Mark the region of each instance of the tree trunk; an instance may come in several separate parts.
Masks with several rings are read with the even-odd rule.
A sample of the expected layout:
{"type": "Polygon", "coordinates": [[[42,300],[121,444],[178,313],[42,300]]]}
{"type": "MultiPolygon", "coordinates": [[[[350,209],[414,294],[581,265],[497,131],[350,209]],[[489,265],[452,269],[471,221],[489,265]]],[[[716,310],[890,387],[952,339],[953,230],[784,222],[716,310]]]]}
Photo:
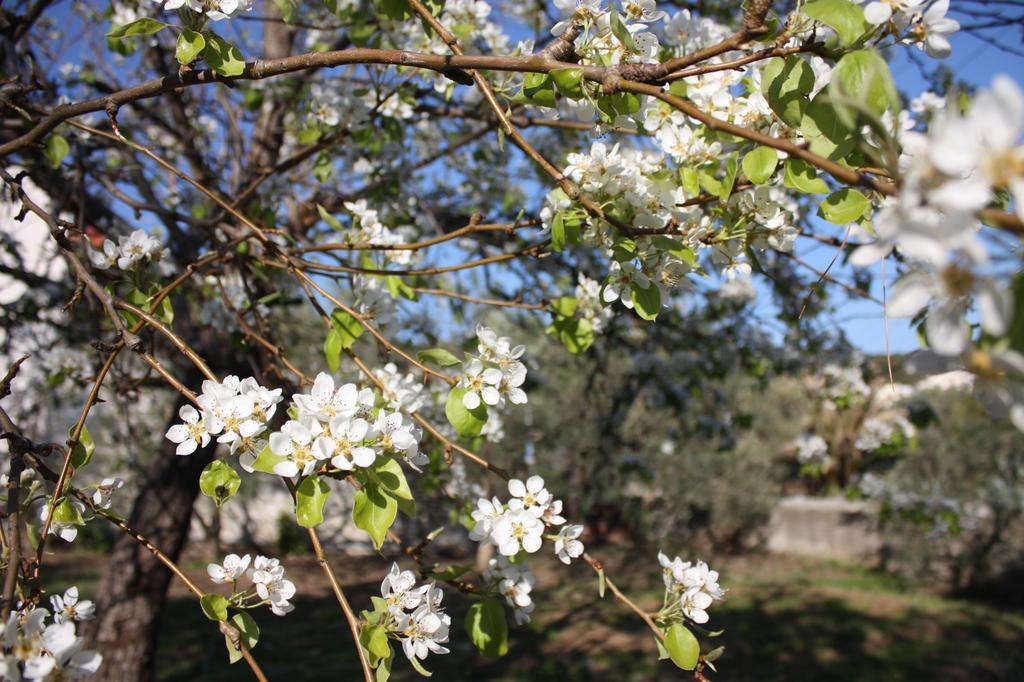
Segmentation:
{"type": "MultiPolygon", "coordinates": [[[[122,534],[115,543],[107,569],[102,578],[96,600],[96,620],[87,623],[86,635],[103,656],[102,678],[114,682],[142,682],[154,679],[155,643],[172,573],[138,542],[122,534]]],[[[176,563],[187,539],[194,502],[198,494],[200,472],[212,460],[213,447],[202,448],[189,456],[175,456],[175,445],[166,439],[148,467],[144,483],[135,501],[128,524],[142,533],[176,563]]],[[[175,406],[174,416],[169,425],[177,422],[178,408],[185,402],[182,397],[175,406]]]]}

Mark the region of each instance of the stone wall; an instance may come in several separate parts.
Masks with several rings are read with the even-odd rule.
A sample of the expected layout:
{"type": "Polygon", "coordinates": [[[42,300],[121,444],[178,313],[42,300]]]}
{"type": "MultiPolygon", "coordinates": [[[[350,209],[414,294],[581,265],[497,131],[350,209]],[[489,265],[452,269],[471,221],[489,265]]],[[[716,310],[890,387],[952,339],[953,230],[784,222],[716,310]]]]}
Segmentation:
{"type": "Polygon", "coordinates": [[[816,498],[795,496],[782,499],[774,508],[768,525],[766,547],[769,552],[783,554],[849,561],[873,565],[879,562],[883,545],[879,524],[879,508],[877,503],[869,501],[852,501],[841,498],[816,498]]]}

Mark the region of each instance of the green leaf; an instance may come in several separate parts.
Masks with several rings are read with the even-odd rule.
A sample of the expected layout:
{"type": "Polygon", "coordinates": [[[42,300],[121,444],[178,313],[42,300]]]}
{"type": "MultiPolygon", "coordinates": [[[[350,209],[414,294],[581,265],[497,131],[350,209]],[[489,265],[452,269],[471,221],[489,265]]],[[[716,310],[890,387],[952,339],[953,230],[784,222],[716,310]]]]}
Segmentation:
{"type": "MultiPolygon", "coordinates": [[[[230,620],[239,631],[239,641],[250,651],[254,649],[258,642],[260,635],[260,631],[258,626],[254,619],[246,612],[242,611],[231,616],[230,620]]],[[[243,658],[242,654],[232,643],[230,639],[225,634],[225,641],[229,657],[229,661],[232,665],[243,658]]]]}
{"type": "Polygon", "coordinates": [[[323,349],[326,362],[328,368],[332,374],[337,372],[340,362],[340,357],[342,350],[342,335],[336,328],[332,327],[328,332],[325,340],[323,349]]]}
{"type": "Polygon", "coordinates": [[[569,244],[575,244],[580,242],[580,235],[581,221],[577,213],[572,209],[568,209],[556,213],[552,220],[552,239],[551,237],[552,248],[556,251],[561,251],[569,244]]]}
{"type": "Polygon", "coordinates": [[[360,632],[360,643],[368,655],[368,661],[371,667],[376,668],[381,660],[388,658],[392,652],[388,639],[387,632],[385,628],[378,625],[369,625],[363,627],[360,632]]]}
{"type": "Polygon", "coordinates": [[[436,348],[420,351],[417,355],[420,362],[433,364],[442,367],[448,367],[461,364],[461,360],[447,350],[442,348],[436,348]]]}
{"type": "Polygon", "coordinates": [[[719,199],[724,202],[731,196],[735,181],[739,171],[739,167],[736,154],[731,154],[726,164],[726,172],[719,188],[718,195],[719,199]]]}
{"type": "Polygon", "coordinates": [[[414,657],[408,660],[415,671],[422,676],[427,677],[431,677],[432,673],[424,668],[422,664],[418,658],[414,657]]]}
{"type": "Polygon", "coordinates": [[[383,492],[373,485],[368,485],[356,491],[352,517],[354,522],[357,527],[369,533],[376,549],[380,549],[389,530],[397,515],[397,503],[395,499],[383,492]]]}
{"type": "Polygon", "coordinates": [[[550,72],[551,79],[560,92],[571,99],[581,99],[584,95],[582,87],[583,69],[578,67],[555,69],[550,72]]]}
{"type": "Polygon", "coordinates": [[[877,115],[881,116],[889,107],[895,112],[899,111],[899,97],[888,65],[876,50],[859,50],[848,53],[841,58],[835,67],[829,87],[829,91],[837,94],[839,99],[851,98],[861,103],[877,115]]]}
{"type": "Polygon", "coordinates": [[[68,141],[61,135],[54,133],[47,136],[44,142],[44,156],[49,166],[54,169],[59,168],[63,160],[71,150],[68,141]]]}
{"type": "Polygon", "coordinates": [[[778,164],[778,155],[775,149],[761,146],[747,153],[743,158],[742,167],[744,175],[755,184],[764,184],[771,178],[778,164]]]}
{"type": "Polygon", "coordinates": [[[795,55],[784,58],[776,57],[768,61],[763,69],[761,85],[762,91],[772,110],[786,123],[792,127],[799,126],[811,91],[816,80],[811,66],[795,55]]]}
{"type": "Polygon", "coordinates": [[[556,103],[554,88],[553,83],[547,73],[528,73],[524,76],[523,87],[521,94],[525,101],[543,107],[554,107],[556,103]]]}
{"type": "Polygon", "coordinates": [[[380,456],[368,470],[368,475],[391,496],[395,498],[401,510],[410,515],[415,511],[412,503],[414,499],[403,470],[398,461],[390,456],[380,456]]]}
{"type": "Polygon", "coordinates": [[[699,178],[697,169],[688,167],[680,169],[680,175],[683,188],[687,195],[694,196],[700,194],[699,178]]]}
{"type": "Polygon", "coordinates": [[[799,129],[809,143],[811,152],[833,160],[843,159],[855,149],[858,136],[846,125],[834,106],[828,99],[827,93],[820,93],[806,107],[799,129]]]}
{"type": "Polygon", "coordinates": [[[331,491],[329,485],[317,475],[311,475],[303,479],[296,488],[296,516],[298,524],[305,528],[313,528],[324,521],[323,511],[326,500],[331,491]]]}
{"type": "Polygon", "coordinates": [[[613,34],[626,49],[631,52],[638,52],[638,47],[632,35],[624,24],[620,15],[613,10],[610,14],[610,27],[613,34]]]}
{"type": "Polygon", "coordinates": [[[286,461],[288,457],[275,454],[267,444],[256,458],[252,465],[253,469],[266,473],[274,474],[274,467],[281,462],[286,461]]]}
{"type": "Polygon", "coordinates": [[[341,337],[342,349],[349,349],[364,332],[364,328],[358,319],[349,313],[341,309],[336,309],[332,312],[331,319],[332,325],[337,329],[341,337]]]}
{"type": "MultiPolygon", "coordinates": [[[[79,437],[72,450],[71,457],[71,464],[74,469],[77,470],[85,466],[90,460],[95,450],[95,445],[93,440],[84,423],[79,437]]],[[[73,426],[69,432],[69,436],[73,434],[74,428],[73,426]]]]}
{"type": "Polygon", "coordinates": [[[691,631],[679,622],[669,628],[665,636],[664,645],[672,661],[680,668],[686,670],[694,670],[699,659],[700,649],[698,641],[691,631]]]}
{"type": "Polygon", "coordinates": [[[85,522],[80,511],[76,506],[72,504],[68,498],[64,497],[60,501],[55,508],[53,514],[53,520],[65,525],[69,524],[79,526],[84,526],[85,522]]]}
{"type": "Polygon", "coordinates": [[[654,283],[649,283],[648,288],[640,288],[638,284],[634,283],[631,288],[631,297],[634,304],[634,308],[639,316],[646,320],[653,320],[657,318],[661,308],[661,300],[660,291],[654,283]]]}
{"type": "Polygon", "coordinates": [[[856,189],[844,188],[829,195],[822,203],[818,212],[821,217],[834,224],[844,224],[855,221],[861,218],[871,205],[866,196],[856,189]]]}
{"type": "Polygon", "coordinates": [[[590,320],[558,316],[552,322],[546,330],[550,334],[554,334],[571,354],[578,355],[584,353],[593,344],[595,337],[590,320]]]}
{"type": "Polygon", "coordinates": [[[417,300],[417,295],[415,290],[404,281],[401,277],[392,275],[385,278],[385,283],[389,292],[394,299],[402,297],[412,300],[417,300]]]}
{"type": "Polygon", "coordinates": [[[215,34],[211,33],[207,39],[203,54],[206,61],[217,74],[228,77],[241,75],[245,69],[245,61],[238,48],[215,34]]]}
{"type": "Polygon", "coordinates": [[[599,597],[603,599],[605,595],[606,587],[606,578],[605,573],[603,567],[598,570],[598,589],[599,597]]]}
{"type": "Polygon", "coordinates": [[[467,389],[460,387],[453,387],[449,393],[446,401],[445,412],[449,421],[460,436],[476,436],[480,434],[488,418],[486,405],[482,401],[479,406],[472,410],[467,409],[462,401],[467,389]]]}
{"type": "Polygon", "coordinates": [[[784,185],[799,192],[811,194],[828,192],[828,186],[822,179],[818,178],[815,169],[809,164],[797,158],[788,158],[785,164],[784,185]]]}
{"type": "Polygon", "coordinates": [[[381,660],[379,663],[375,673],[375,682],[386,682],[390,679],[391,668],[394,658],[393,652],[391,655],[381,660]]]}
{"type": "Polygon", "coordinates": [[[465,621],[465,626],[472,642],[484,656],[504,656],[508,650],[508,630],[504,607],[497,599],[487,598],[480,602],[475,603],[469,608],[465,621]]]}
{"type": "Polygon", "coordinates": [[[108,38],[122,38],[143,35],[148,35],[155,34],[169,25],[151,18],[142,18],[126,24],[115,26],[106,34],[108,38]]]}
{"type": "Polygon", "coordinates": [[[840,47],[846,47],[857,41],[862,36],[872,30],[873,26],[865,20],[863,9],[848,0],[813,0],[803,5],[803,13],[808,16],[834,29],[838,35],[840,47]]]}
{"type": "Polygon", "coordinates": [[[553,300],[549,304],[552,311],[561,316],[570,317],[574,315],[578,304],[578,298],[570,296],[564,296],[553,300]]]}
{"type": "Polygon", "coordinates": [[[228,600],[224,597],[215,593],[209,593],[201,597],[200,601],[202,609],[207,618],[214,621],[226,621],[228,617],[228,600]]]}
{"type": "Polygon", "coordinates": [[[321,218],[332,228],[337,231],[343,231],[344,229],[336,217],[330,214],[324,207],[319,204],[316,204],[317,210],[321,218]]]}
{"type": "Polygon", "coordinates": [[[212,498],[218,507],[222,506],[239,488],[242,479],[232,467],[222,460],[215,460],[205,467],[200,476],[200,488],[204,495],[212,498]]]}
{"type": "Polygon", "coordinates": [[[177,39],[175,50],[175,56],[178,62],[183,65],[191,64],[205,48],[206,42],[202,34],[186,28],[182,30],[177,39]]]}

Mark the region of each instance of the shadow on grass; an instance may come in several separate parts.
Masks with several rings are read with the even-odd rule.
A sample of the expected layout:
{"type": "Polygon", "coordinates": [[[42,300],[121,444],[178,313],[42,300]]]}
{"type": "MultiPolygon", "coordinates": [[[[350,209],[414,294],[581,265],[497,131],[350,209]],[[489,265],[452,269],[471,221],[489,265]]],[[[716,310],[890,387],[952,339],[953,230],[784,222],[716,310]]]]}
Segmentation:
{"type": "MultiPolygon", "coordinates": [[[[869,608],[852,604],[842,597],[805,593],[799,588],[777,587],[757,591],[755,598],[724,602],[715,610],[713,626],[725,629],[726,654],[720,661],[719,680],[915,681],[983,682],[1019,679],[1024,666],[1024,651],[1013,643],[1024,641],[1024,634],[1017,621],[999,620],[997,612],[965,603],[947,602],[941,610],[917,608],[885,593],[868,594],[869,608]]],[[[650,636],[638,630],[635,619],[607,600],[574,607],[561,589],[554,594],[538,594],[543,627],[512,629],[509,655],[500,659],[480,659],[463,631],[464,601],[456,597],[448,607],[452,622],[451,655],[430,657],[426,664],[438,680],[497,680],[543,682],[680,680],[688,676],[657,659],[650,636]]],[[[264,632],[255,655],[271,680],[359,680],[361,676],[348,631],[333,599],[296,599],[296,610],[281,619],[261,610],[254,614],[264,632]]],[[[196,602],[178,598],[168,604],[157,657],[160,679],[172,682],[197,679],[215,681],[252,679],[244,663],[228,666],[222,638],[211,636],[216,627],[204,618],[196,602]]],[[[379,586],[368,583],[347,588],[352,604],[366,604],[379,586]]],[[[392,680],[420,680],[399,654],[392,680]]]]}

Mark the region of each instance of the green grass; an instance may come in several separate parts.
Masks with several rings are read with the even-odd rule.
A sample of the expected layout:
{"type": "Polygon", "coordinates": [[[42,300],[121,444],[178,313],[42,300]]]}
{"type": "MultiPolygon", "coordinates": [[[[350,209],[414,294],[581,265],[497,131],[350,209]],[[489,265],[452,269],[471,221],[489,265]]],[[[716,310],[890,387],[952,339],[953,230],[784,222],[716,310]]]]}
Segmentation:
{"type": "MultiPolygon", "coordinates": [[[[713,562],[729,591],[725,600],[712,608],[710,627],[726,629],[714,645],[725,644],[726,653],[718,662],[720,680],[800,680],[858,682],[981,681],[1018,680],[1024,667],[1024,615],[915,589],[884,573],[837,563],[769,557],[747,557],[713,562]]],[[[480,659],[467,640],[462,625],[467,602],[457,594],[447,598],[452,621],[451,655],[431,657],[426,664],[438,680],[493,680],[533,682],[634,681],[691,679],[667,663],[657,661],[652,637],[637,618],[610,597],[598,599],[596,579],[586,566],[575,565],[568,570],[546,558],[536,566],[540,583],[534,594],[538,605],[532,625],[511,630],[510,653],[501,659],[480,659]]],[[[264,632],[254,654],[271,680],[355,680],[361,677],[345,621],[307,557],[286,560],[304,575],[295,611],[280,619],[263,610],[252,612],[264,632]]],[[[244,662],[229,667],[222,637],[192,599],[176,593],[169,601],[162,625],[157,666],[159,678],[165,682],[251,680],[244,662]]],[[[593,548],[606,561],[610,573],[637,602],[652,609],[660,604],[660,574],[654,558],[593,548]]],[[[379,588],[378,576],[387,566],[377,558],[338,558],[349,599],[358,611],[379,588]],[[372,570],[357,581],[355,570],[372,570]]],[[[46,582],[55,588],[77,581],[87,597],[93,592],[102,558],[80,559],[59,564],[46,582]]],[[[393,680],[420,679],[400,657],[393,680]]],[[[204,585],[200,560],[186,561],[204,585]]]]}

